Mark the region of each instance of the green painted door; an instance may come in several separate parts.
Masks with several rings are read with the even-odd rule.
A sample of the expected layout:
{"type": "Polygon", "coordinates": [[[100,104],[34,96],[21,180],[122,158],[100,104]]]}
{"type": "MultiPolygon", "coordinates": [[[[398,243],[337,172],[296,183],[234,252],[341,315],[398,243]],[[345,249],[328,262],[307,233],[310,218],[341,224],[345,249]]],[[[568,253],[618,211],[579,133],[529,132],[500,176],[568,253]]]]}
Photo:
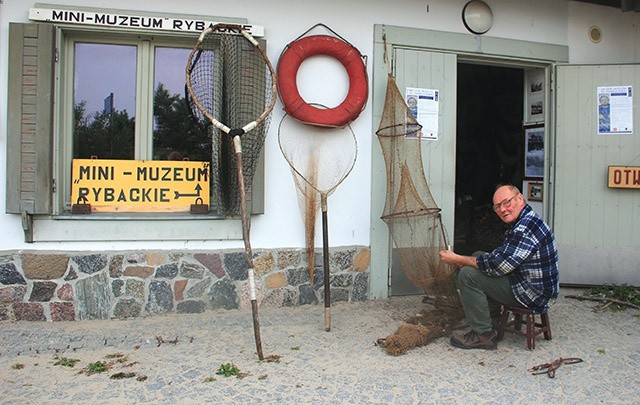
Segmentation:
{"type": "Polygon", "coordinates": [[[631,174],[640,164],[640,111],[637,92],[640,88],[640,64],[622,65],[568,65],[556,66],[556,122],[554,190],[553,226],[557,241],[560,261],[560,282],[567,284],[619,284],[640,285],[640,189],[608,187],[608,166],[629,166],[631,174]],[[600,129],[601,116],[608,114],[602,111],[600,99],[603,94],[610,94],[609,112],[610,116],[610,130],[600,129]],[[630,132],[619,126],[622,121],[632,125],[630,132]],[[631,97],[616,93],[616,88],[629,92],[631,97]]]}

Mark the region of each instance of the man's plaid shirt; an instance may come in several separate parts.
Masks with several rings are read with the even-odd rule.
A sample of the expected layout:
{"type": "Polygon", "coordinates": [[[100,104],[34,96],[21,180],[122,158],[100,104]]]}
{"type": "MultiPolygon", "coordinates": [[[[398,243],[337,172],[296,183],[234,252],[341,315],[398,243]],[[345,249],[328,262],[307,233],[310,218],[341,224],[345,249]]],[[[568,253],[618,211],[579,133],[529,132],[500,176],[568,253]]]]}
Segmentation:
{"type": "Polygon", "coordinates": [[[539,215],[527,204],[511,227],[505,232],[503,245],[491,252],[480,255],[477,259],[478,268],[488,275],[497,277],[508,275],[515,298],[524,306],[538,313],[546,311],[550,305],[550,301],[558,296],[559,287],[558,264],[558,255],[554,236],[549,227],[539,215]]]}

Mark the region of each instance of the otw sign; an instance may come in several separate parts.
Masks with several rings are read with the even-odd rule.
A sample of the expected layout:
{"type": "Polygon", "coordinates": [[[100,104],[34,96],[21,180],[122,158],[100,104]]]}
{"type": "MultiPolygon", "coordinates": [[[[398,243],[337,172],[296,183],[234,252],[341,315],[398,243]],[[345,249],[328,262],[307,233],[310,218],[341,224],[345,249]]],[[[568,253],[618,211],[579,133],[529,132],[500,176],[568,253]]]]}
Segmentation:
{"type": "Polygon", "coordinates": [[[608,166],[608,188],[614,188],[640,189],[640,166],[608,166]]]}
{"type": "Polygon", "coordinates": [[[210,173],[210,162],[174,161],[117,160],[85,159],[74,159],[72,165],[72,203],[90,203],[92,212],[189,212],[191,204],[202,204],[209,205],[210,173]]]}

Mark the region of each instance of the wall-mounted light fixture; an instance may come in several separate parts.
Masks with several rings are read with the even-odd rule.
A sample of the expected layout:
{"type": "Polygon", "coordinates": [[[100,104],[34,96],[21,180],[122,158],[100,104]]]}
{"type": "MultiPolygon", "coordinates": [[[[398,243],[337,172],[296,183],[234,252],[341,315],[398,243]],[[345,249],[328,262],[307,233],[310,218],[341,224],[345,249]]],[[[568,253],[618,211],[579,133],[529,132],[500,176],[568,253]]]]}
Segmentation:
{"type": "Polygon", "coordinates": [[[602,33],[601,29],[597,26],[594,25],[589,28],[588,32],[588,36],[590,40],[594,43],[599,43],[602,39],[602,33]]]}
{"type": "Polygon", "coordinates": [[[471,33],[481,35],[487,32],[492,27],[493,19],[493,14],[489,6],[484,1],[476,0],[467,2],[462,11],[462,19],[465,26],[471,33]]]}

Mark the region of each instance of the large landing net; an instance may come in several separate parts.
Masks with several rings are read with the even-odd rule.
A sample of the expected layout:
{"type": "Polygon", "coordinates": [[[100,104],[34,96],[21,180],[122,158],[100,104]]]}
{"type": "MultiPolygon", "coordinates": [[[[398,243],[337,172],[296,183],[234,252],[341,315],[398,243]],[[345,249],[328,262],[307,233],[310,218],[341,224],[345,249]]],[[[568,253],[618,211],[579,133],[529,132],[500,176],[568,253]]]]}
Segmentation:
{"type": "MultiPolygon", "coordinates": [[[[449,248],[444,227],[441,218],[441,212],[431,193],[424,173],[420,142],[417,137],[421,127],[407,106],[397,86],[393,77],[389,74],[386,95],[381,121],[376,134],[381,146],[387,172],[387,194],[382,219],[387,224],[394,243],[394,249],[403,272],[410,281],[422,289],[435,305],[438,319],[434,319],[435,312],[420,318],[420,323],[443,327],[443,316],[455,323],[461,316],[458,294],[452,276],[455,267],[440,262],[438,251],[449,248]]],[[[438,337],[447,332],[445,329],[432,338],[438,337]]]]}
{"type": "Polygon", "coordinates": [[[233,25],[217,24],[202,34],[189,58],[187,68],[187,101],[196,120],[208,128],[212,141],[212,206],[222,216],[237,216],[241,214],[240,182],[237,176],[237,159],[233,136],[227,136],[232,128],[244,128],[241,138],[244,191],[249,207],[253,200],[253,178],[259,164],[266,135],[277,94],[274,71],[261,45],[247,33],[241,35],[242,27],[233,25]]]}

